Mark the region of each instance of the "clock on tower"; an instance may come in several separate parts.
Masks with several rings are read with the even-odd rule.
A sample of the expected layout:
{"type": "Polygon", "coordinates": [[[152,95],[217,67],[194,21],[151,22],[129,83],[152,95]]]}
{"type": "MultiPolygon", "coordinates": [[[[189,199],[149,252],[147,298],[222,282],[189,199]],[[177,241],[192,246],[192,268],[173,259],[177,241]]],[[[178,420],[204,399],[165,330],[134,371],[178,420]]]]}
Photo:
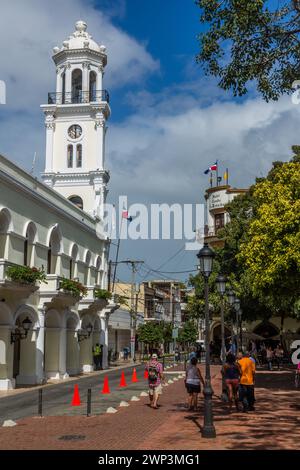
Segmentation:
{"type": "Polygon", "coordinates": [[[45,115],[46,137],[46,166],[43,175],[44,182],[52,187],[72,202],[77,201],[76,205],[94,217],[102,217],[106,198],[109,174],[105,167],[105,144],[106,122],[110,115],[109,96],[107,91],[103,89],[103,72],[107,62],[106,46],[97,44],[87,30],[87,24],[83,21],[78,21],[75,26],[75,31],[61,46],[53,48],[53,59],[56,66],[56,91],[48,94],[48,103],[41,106],[45,115]]]}

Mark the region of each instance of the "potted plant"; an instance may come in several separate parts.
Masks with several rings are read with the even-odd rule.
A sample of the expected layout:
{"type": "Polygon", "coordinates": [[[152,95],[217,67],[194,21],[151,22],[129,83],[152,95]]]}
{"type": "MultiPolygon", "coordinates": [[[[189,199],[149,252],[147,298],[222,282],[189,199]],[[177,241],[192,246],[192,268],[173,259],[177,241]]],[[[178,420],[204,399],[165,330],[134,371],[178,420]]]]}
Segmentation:
{"type": "Polygon", "coordinates": [[[70,279],[63,277],[60,281],[59,286],[59,290],[62,290],[75,296],[78,297],[82,296],[83,297],[87,295],[87,289],[83,284],[78,281],[71,279],[70,279]]]}
{"type": "Polygon", "coordinates": [[[37,282],[42,283],[47,283],[46,279],[46,275],[43,269],[34,267],[24,266],[9,266],[6,272],[7,276],[13,281],[23,284],[33,285],[37,282]]]}
{"type": "Polygon", "coordinates": [[[112,293],[105,289],[95,289],[94,292],[94,298],[97,299],[102,299],[106,300],[111,299],[112,295],[112,293]]]}

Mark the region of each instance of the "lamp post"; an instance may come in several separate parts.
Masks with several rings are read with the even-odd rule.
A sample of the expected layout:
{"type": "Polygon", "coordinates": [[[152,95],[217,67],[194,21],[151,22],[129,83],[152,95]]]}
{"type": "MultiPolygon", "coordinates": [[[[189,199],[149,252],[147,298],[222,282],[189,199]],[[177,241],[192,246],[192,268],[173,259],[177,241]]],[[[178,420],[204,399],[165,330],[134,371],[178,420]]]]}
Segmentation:
{"type": "Polygon", "coordinates": [[[238,332],[239,328],[239,320],[240,306],[240,302],[239,298],[236,297],[234,302],[234,306],[236,313],[236,338],[237,348],[237,352],[239,352],[239,336],[238,332]]]}
{"type": "MultiPolygon", "coordinates": [[[[224,366],[226,358],[225,341],[225,336],[224,315],[224,296],[226,289],[226,281],[227,281],[226,277],[220,274],[219,274],[216,280],[217,288],[218,291],[221,297],[221,339],[222,343],[221,348],[221,356],[222,366],[224,366]]],[[[226,388],[227,389],[225,381],[225,377],[223,373],[222,375],[222,396],[227,393],[226,392],[226,388]]]]}
{"type": "Polygon", "coordinates": [[[205,296],[205,337],[206,359],[205,388],[204,386],[204,424],[202,430],[202,437],[209,438],[216,438],[216,433],[215,428],[213,423],[212,396],[213,393],[211,385],[210,366],[209,334],[210,332],[209,309],[208,293],[209,295],[208,280],[212,271],[213,261],[215,254],[213,250],[209,247],[207,243],[204,243],[204,245],[197,255],[200,263],[199,268],[200,273],[204,276],[205,296]]]}
{"type": "Polygon", "coordinates": [[[11,344],[21,339],[26,339],[28,335],[28,333],[32,324],[32,322],[29,318],[28,316],[22,321],[22,325],[23,331],[18,328],[16,328],[14,332],[11,332],[11,344]]]}
{"type": "MultiPolygon", "coordinates": [[[[231,289],[228,289],[227,294],[228,304],[231,306],[229,307],[233,307],[235,299],[235,292],[230,288],[231,289]]],[[[232,321],[232,330],[231,337],[232,345],[234,341],[233,330],[233,319],[232,321]]]]}

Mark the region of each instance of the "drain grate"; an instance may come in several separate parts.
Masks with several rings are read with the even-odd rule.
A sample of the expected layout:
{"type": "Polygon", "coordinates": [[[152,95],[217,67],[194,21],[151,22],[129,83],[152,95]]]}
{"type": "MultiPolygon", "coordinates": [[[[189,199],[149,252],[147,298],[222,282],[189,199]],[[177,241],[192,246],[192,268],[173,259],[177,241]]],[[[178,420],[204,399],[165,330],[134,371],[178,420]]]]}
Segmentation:
{"type": "Polygon", "coordinates": [[[77,440],[83,440],[87,437],[84,435],[64,435],[57,438],[60,440],[68,441],[77,440]]]}

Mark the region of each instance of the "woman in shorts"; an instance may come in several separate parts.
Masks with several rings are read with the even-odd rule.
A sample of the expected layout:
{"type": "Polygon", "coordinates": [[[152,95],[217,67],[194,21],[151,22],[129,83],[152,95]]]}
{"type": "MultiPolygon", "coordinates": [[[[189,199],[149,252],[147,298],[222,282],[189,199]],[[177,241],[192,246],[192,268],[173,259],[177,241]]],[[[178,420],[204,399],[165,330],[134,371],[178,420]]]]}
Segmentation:
{"type": "Polygon", "coordinates": [[[224,376],[228,392],[229,406],[231,412],[233,402],[233,398],[238,412],[238,397],[239,379],[241,375],[241,370],[240,366],[236,360],[235,356],[233,354],[229,353],[227,356],[226,362],[222,368],[222,373],[224,376]]]}
{"type": "Polygon", "coordinates": [[[203,386],[203,388],[205,383],[200,370],[197,365],[198,361],[197,362],[197,357],[191,357],[190,363],[187,367],[186,372],[186,376],[185,385],[189,396],[188,401],[189,410],[197,410],[197,405],[198,395],[201,390],[200,382],[203,386]]]}

